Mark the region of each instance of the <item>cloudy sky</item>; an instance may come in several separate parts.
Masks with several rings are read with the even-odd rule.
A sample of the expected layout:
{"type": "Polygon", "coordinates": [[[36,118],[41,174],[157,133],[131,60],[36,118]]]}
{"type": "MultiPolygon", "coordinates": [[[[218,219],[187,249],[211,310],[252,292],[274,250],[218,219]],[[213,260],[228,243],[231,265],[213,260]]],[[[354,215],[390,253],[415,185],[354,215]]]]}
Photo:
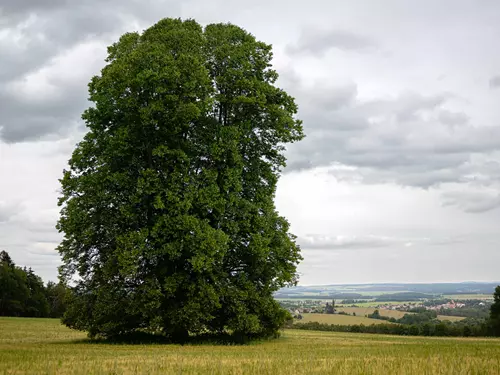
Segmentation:
{"type": "Polygon", "coordinates": [[[45,280],[56,279],[59,260],[54,249],[61,237],[54,228],[58,216],[57,199],[58,180],[74,146],[85,132],[79,116],[87,106],[87,83],[103,66],[107,46],[127,31],[141,31],[164,17],[195,18],[199,23],[230,22],[243,27],[264,41],[273,44],[280,85],[297,98],[307,138],[288,150],[289,163],[280,183],[275,204],[290,221],[303,249],[304,262],[299,267],[302,285],[358,282],[500,280],[500,97],[500,3],[496,0],[384,0],[380,1],[216,0],[2,0],[0,7],[0,249],[8,250],[17,264],[33,267],[45,280]]]}

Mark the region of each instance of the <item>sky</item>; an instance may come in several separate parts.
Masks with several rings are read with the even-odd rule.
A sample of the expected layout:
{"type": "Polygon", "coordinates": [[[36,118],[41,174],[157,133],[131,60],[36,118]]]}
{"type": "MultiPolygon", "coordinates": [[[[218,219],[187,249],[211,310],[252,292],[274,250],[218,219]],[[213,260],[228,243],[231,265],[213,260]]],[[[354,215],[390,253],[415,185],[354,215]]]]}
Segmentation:
{"type": "Polygon", "coordinates": [[[500,3],[496,0],[384,0],[376,1],[286,0],[98,0],[2,0],[0,7],[0,249],[6,249],[18,265],[31,267],[46,280],[56,280],[59,257],[55,249],[62,237],[55,228],[59,212],[57,205],[59,180],[74,147],[86,132],[80,115],[87,106],[87,83],[105,65],[106,48],[125,32],[141,31],[165,17],[193,18],[203,25],[227,21],[242,27],[273,47],[275,69],[281,74],[278,84],[296,99],[307,137],[287,149],[288,164],[276,190],[276,207],[291,223],[291,231],[297,235],[304,259],[299,266],[300,285],[383,282],[498,281],[500,260],[500,67],[500,3]]]}

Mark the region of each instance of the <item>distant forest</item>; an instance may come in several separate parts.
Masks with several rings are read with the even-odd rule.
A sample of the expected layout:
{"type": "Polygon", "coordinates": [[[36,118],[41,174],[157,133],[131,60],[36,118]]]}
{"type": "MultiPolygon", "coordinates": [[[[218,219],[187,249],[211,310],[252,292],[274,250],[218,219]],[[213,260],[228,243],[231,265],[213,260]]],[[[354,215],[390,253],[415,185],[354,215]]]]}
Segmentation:
{"type": "Polygon", "coordinates": [[[0,251],[0,316],[29,317],[48,317],[57,318],[63,315],[66,307],[64,302],[67,289],[65,286],[59,283],[49,282],[45,285],[40,277],[30,268],[16,266],[9,255],[6,251],[0,251]]]}

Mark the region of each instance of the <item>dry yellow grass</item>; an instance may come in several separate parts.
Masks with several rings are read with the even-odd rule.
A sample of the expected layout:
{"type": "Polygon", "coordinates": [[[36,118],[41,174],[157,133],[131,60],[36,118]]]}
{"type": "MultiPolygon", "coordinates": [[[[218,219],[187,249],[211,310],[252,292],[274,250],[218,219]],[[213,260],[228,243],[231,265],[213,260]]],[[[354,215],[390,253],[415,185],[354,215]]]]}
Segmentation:
{"type": "Polygon", "coordinates": [[[355,374],[464,374],[500,374],[500,339],[474,339],[403,337],[377,335],[286,330],[281,339],[244,346],[221,346],[205,345],[193,346],[165,345],[117,345],[90,343],[84,339],[85,335],[60,326],[57,320],[0,318],[0,374],[124,374],[271,374],[275,375],[330,374],[348,375],[355,374]]]}

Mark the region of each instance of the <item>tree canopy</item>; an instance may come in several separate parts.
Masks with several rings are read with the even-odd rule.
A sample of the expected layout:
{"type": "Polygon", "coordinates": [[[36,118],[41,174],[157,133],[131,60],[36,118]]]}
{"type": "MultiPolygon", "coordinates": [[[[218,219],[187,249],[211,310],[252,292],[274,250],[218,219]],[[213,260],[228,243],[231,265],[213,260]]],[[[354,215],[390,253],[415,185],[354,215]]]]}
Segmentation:
{"type": "Polygon", "coordinates": [[[164,19],[142,33],[127,33],[108,49],[107,65],[89,84],[90,100],[95,104],[82,114],[89,131],[76,148],[62,178],[61,215],[57,228],[65,235],[58,249],[62,257],[61,277],[76,282],[64,321],[70,327],[89,332],[90,336],[110,337],[138,330],[160,331],[176,341],[185,340],[190,333],[227,332],[252,337],[276,335],[288,316],[273,298],[273,291],[297,281],[296,266],[301,259],[300,250],[286,220],[277,213],[274,202],[277,181],[285,162],[285,145],[303,138],[301,122],[296,118],[297,107],[292,97],[275,85],[278,75],[271,67],[271,46],[258,41],[245,30],[230,24],[212,24],[203,28],[193,20],[164,19]]]}

